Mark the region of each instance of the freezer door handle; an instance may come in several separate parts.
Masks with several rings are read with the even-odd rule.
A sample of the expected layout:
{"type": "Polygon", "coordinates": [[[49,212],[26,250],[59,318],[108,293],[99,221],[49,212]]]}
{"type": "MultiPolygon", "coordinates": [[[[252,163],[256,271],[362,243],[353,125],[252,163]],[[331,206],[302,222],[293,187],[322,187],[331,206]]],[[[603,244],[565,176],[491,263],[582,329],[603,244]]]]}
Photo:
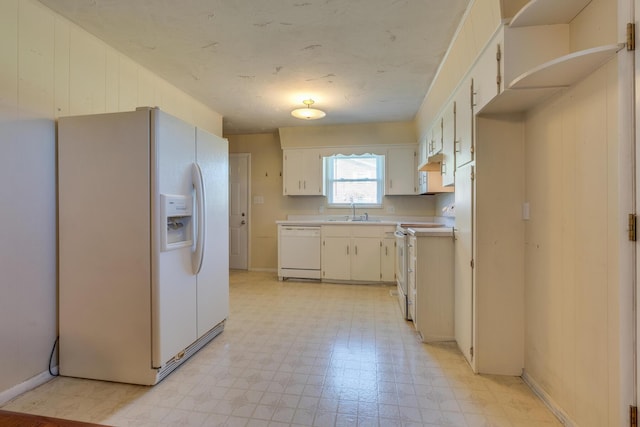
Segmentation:
{"type": "Polygon", "coordinates": [[[205,249],[204,245],[206,233],[205,222],[206,209],[205,192],[205,186],[201,168],[197,163],[193,163],[192,168],[192,180],[195,193],[195,212],[196,216],[195,243],[195,247],[192,253],[192,266],[194,274],[198,274],[201,268],[205,249]]]}

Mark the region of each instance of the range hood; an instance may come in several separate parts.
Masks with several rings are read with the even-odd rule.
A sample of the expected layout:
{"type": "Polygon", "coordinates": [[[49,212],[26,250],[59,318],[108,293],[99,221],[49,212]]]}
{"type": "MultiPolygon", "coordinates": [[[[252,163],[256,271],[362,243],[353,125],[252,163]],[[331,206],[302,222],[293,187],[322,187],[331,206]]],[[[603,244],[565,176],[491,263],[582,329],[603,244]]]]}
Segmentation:
{"type": "Polygon", "coordinates": [[[418,169],[419,171],[432,172],[441,172],[441,165],[443,158],[443,153],[439,153],[428,157],[427,161],[419,166],[418,169]]]}

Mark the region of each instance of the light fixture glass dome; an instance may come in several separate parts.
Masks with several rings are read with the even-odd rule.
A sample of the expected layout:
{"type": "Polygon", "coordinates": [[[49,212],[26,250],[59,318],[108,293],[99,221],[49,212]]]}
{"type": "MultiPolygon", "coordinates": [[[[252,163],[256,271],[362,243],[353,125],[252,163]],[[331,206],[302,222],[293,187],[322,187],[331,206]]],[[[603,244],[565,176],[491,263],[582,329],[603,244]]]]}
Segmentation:
{"type": "Polygon", "coordinates": [[[301,119],[310,120],[314,120],[322,118],[326,116],[326,114],[324,111],[309,107],[315,102],[311,99],[307,99],[302,102],[307,106],[304,108],[299,108],[292,111],[291,114],[294,117],[301,119]]]}

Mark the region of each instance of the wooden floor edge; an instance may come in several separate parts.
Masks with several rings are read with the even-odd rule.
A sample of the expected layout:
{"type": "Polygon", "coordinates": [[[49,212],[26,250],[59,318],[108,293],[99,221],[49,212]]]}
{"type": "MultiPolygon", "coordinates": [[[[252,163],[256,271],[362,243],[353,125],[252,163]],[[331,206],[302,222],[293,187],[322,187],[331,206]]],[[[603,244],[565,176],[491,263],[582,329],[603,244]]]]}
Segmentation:
{"type": "Polygon", "coordinates": [[[56,418],[30,414],[7,411],[0,409],[0,426],[5,427],[107,427],[105,425],[56,418]]]}

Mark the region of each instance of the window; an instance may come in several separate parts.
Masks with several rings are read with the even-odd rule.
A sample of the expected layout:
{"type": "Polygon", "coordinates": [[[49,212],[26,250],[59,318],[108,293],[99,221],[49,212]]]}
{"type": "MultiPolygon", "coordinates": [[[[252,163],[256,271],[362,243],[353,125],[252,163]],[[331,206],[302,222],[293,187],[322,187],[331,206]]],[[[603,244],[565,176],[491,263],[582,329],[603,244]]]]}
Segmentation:
{"type": "Polygon", "coordinates": [[[384,167],[384,156],[366,154],[364,155],[336,155],[325,158],[326,188],[329,205],[338,206],[349,206],[353,203],[360,205],[381,206],[382,202],[384,179],[383,175],[384,167]]]}

